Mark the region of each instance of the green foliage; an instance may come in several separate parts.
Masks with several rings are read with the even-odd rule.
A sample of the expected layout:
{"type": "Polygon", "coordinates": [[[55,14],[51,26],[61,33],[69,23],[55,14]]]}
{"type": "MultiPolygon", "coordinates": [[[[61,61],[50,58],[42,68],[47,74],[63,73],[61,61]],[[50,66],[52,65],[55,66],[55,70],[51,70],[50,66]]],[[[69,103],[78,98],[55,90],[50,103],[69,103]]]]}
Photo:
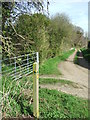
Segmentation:
{"type": "MultiPolygon", "coordinates": [[[[66,119],[75,118],[87,118],[88,116],[88,101],[74,96],[65,94],[56,90],[41,89],[40,87],[39,94],[39,103],[40,107],[39,108],[40,114],[40,118],[49,118],[53,119],[58,118],[68,118],[66,119]]],[[[24,78],[17,81],[14,81],[10,80],[10,78],[7,79],[3,78],[3,94],[5,98],[4,98],[2,114],[3,112],[5,116],[3,117],[22,117],[22,115],[26,116],[31,115],[32,117],[33,113],[33,106],[31,102],[31,95],[32,97],[30,90],[31,90],[30,85],[31,87],[32,78],[30,77],[24,77],[24,78]],[[7,91],[8,93],[8,98],[7,95],[7,91]]],[[[66,83],[64,80],[62,83],[66,83]]],[[[70,82],[66,82],[69,84],[70,84],[70,82]]],[[[53,81],[54,83],[54,80],[53,81]]]]}
{"type": "Polygon", "coordinates": [[[67,59],[75,50],[76,49],[72,50],[71,50],[67,52],[62,53],[62,55],[52,58],[51,58],[47,60],[41,65],[40,66],[40,74],[53,74],[60,75],[61,74],[58,69],[58,63],[59,65],[60,61],[63,61],[67,59]]]}
{"type": "MultiPolygon", "coordinates": [[[[4,116],[2,117],[15,117],[19,116],[19,117],[23,115],[23,114],[27,116],[28,115],[30,115],[28,114],[32,115],[32,102],[31,104],[32,96],[32,78],[30,77],[22,77],[24,78],[17,80],[19,81],[15,80],[12,80],[9,76],[5,77],[7,76],[3,76],[2,79],[2,92],[3,90],[2,99],[3,97],[2,102],[3,104],[2,113],[4,116]]],[[[0,105],[1,107],[1,103],[0,105]]]]}
{"type": "Polygon", "coordinates": [[[25,53],[30,51],[31,50],[38,51],[40,55],[40,63],[46,60],[46,59],[60,55],[61,52],[66,51],[71,47],[75,45],[74,44],[73,40],[74,40],[73,36],[74,28],[69,19],[67,15],[63,14],[59,14],[55,16],[56,17],[50,19],[45,16],[46,15],[38,14],[34,14],[30,16],[25,14],[24,14],[20,16],[19,17],[15,25],[15,28],[17,32],[18,33],[25,37],[25,40],[21,40],[21,39],[14,40],[16,44],[18,41],[21,45],[21,47],[18,47],[16,51],[17,54],[17,50],[19,51],[23,51],[25,53]],[[31,41],[33,41],[33,45],[32,43],[31,41]]]}
{"type": "Polygon", "coordinates": [[[85,59],[89,62],[90,62],[90,47],[89,49],[83,48],[81,50],[85,59]]]}
{"type": "MultiPolygon", "coordinates": [[[[61,52],[64,52],[70,49],[71,47],[79,45],[80,47],[82,39],[84,39],[83,35],[83,31],[80,27],[74,26],[71,22],[69,18],[66,14],[62,13],[63,14],[57,14],[53,17],[52,18],[48,18],[46,15],[42,14],[43,10],[45,6],[44,5],[45,2],[34,0],[36,1],[26,2],[23,1],[18,3],[17,2],[13,3],[7,2],[8,3],[3,2],[2,6],[3,20],[3,35],[7,37],[8,37],[9,40],[5,39],[5,43],[4,47],[8,48],[8,50],[6,49],[2,50],[4,51],[6,56],[8,55],[7,52],[9,52],[9,57],[12,56],[29,53],[31,51],[38,51],[39,53],[40,59],[40,63],[44,62],[46,59],[50,58],[55,57],[61,54],[61,52]],[[31,14],[30,14],[32,10],[37,10],[38,12],[39,13],[31,14]],[[7,20],[7,18],[10,18],[10,20],[7,20]],[[7,43],[6,41],[8,41],[8,45],[7,47],[7,43]],[[15,20],[14,21],[14,22],[11,21],[15,20]]],[[[47,1],[45,5],[47,4],[47,10],[48,8],[49,2],[47,1]]]]}
{"type": "Polygon", "coordinates": [[[66,80],[59,79],[55,79],[47,78],[49,79],[44,78],[40,78],[39,81],[40,84],[54,84],[58,83],[65,84],[73,85],[74,83],[70,81],[66,80]]]}
{"type": "MultiPolygon", "coordinates": [[[[77,45],[77,44],[79,41],[77,42],[76,39],[77,34],[80,34],[80,36],[84,35],[80,32],[76,32],[80,30],[75,30],[75,28],[70,21],[67,15],[63,14],[58,14],[52,18],[51,19],[44,15],[40,13],[30,15],[26,14],[19,15],[18,19],[13,24],[13,28],[12,25],[6,25],[5,27],[5,31],[3,31],[5,35],[11,37],[11,43],[13,43],[14,47],[14,53],[15,55],[28,53],[31,51],[38,51],[39,53],[40,59],[40,63],[43,63],[46,59],[50,58],[55,57],[61,54],[61,52],[64,52],[70,49],[72,46],[77,45]]],[[[11,49],[12,47],[10,43],[11,49]]],[[[77,39],[79,40],[79,38],[77,39]]],[[[12,53],[12,50],[11,51],[12,53]]]]}
{"type": "Polygon", "coordinates": [[[22,15],[19,17],[16,25],[15,28],[19,34],[20,34],[25,37],[25,40],[21,40],[21,39],[14,42],[19,42],[21,45],[20,51],[19,49],[20,48],[17,48],[19,51],[26,53],[30,52],[31,50],[38,51],[40,55],[40,61],[44,61],[45,60],[47,56],[49,43],[48,40],[48,36],[47,27],[49,23],[49,19],[45,16],[41,14],[35,14],[31,16],[27,15],[22,15]],[[31,41],[33,41],[33,45],[32,43],[31,41]]]}
{"type": "Polygon", "coordinates": [[[14,3],[12,2],[2,2],[2,26],[3,24],[2,28],[4,29],[5,25],[5,21],[6,22],[8,18],[10,18],[11,11],[14,5],[14,3]]]}
{"type": "Polygon", "coordinates": [[[69,19],[68,16],[67,16],[64,14],[58,14],[52,18],[51,21],[49,33],[50,37],[49,41],[50,43],[50,48],[52,49],[53,55],[54,56],[59,55],[61,51],[65,51],[66,50],[72,46],[70,42],[71,42],[72,31],[73,27],[72,29],[72,24],[71,24],[69,19]]]}
{"type": "MultiPolygon", "coordinates": [[[[48,37],[46,27],[48,23],[48,19],[47,21],[44,19],[47,19],[46,16],[45,16],[41,14],[37,14],[31,15],[32,11],[34,12],[34,10],[38,12],[42,13],[45,6],[44,7],[44,1],[40,0],[38,3],[38,0],[33,1],[31,0],[31,2],[28,2],[22,1],[18,3],[19,2],[12,2],[14,3],[7,2],[3,2],[2,5],[2,10],[3,16],[2,14],[3,28],[3,35],[7,37],[6,39],[5,37],[5,43],[8,43],[6,42],[9,38],[11,43],[10,45],[9,43],[10,48],[11,56],[13,52],[11,49],[12,49],[12,45],[14,46],[14,50],[15,56],[19,54],[29,53],[31,50],[38,51],[40,52],[41,56],[41,60],[46,59],[47,53],[47,52],[43,50],[46,50],[48,47],[48,37]],[[32,45],[34,42],[35,44],[32,47],[32,45]],[[30,15],[27,15],[28,14],[30,15]],[[45,43],[47,44],[44,44],[45,43]]],[[[6,57],[8,51],[5,49],[4,48],[3,52],[5,55],[6,57]]],[[[49,3],[49,2],[45,2],[47,4],[47,8],[49,3]]],[[[3,45],[3,46],[7,48],[7,45],[3,45]]]]}
{"type": "Polygon", "coordinates": [[[88,116],[88,101],[74,96],[65,94],[61,92],[59,92],[56,90],[40,89],[40,94],[39,92],[40,96],[40,118],[53,119],[57,118],[58,119],[62,118],[62,119],[66,118],[67,119],[71,119],[75,118],[79,119],[79,118],[83,119],[81,118],[86,118],[87,120],[88,116]]]}

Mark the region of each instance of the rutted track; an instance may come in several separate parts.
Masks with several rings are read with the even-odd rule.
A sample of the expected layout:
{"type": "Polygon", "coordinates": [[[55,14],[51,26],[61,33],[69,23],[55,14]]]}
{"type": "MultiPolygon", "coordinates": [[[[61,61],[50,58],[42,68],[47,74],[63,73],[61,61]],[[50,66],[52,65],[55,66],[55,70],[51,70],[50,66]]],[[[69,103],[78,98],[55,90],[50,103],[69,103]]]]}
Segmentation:
{"type": "MultiPolygon", "coordinates": [[[[78,87],[74,87],[66,84],[65,85],[57,84],[52,85],[50,84],[41,85],[42,88],[55,89],[59,91],[65,92],[65,93],[74,95],[80,97],[88,99],[88,69],[85,68],[75,64],[73,62],[74,57],[77,51],[76,49],[75,51],[66,61],[62,62],[58,65],[58,68],[62,74],[61,76],[49,75],[44,75],[40,77],[42,78],[46,78],[61,79],[68,80],[73,82],[78,85],[76,86],[78,87]]],[[[86,65],[86,62],[84,59],[85,63],[86,65]]],[[[82,60],[81,62],[83,62],[82,60]]]]}
{"type": "MultiPolygon", "coordinates": [[[[77,51],[77,50],[73,53],[75,54],[73,54],[65,61],[59,64],[58,68],[61,72],[62,73],[62,77],[63,77],[70,80],[74,82],[82,85],[88,88],[88,69],[85,68],[75,64],[73,62],[74,57],[77,51]]],[[[82,60],[81,62],[83,62],[82,60]]]]}

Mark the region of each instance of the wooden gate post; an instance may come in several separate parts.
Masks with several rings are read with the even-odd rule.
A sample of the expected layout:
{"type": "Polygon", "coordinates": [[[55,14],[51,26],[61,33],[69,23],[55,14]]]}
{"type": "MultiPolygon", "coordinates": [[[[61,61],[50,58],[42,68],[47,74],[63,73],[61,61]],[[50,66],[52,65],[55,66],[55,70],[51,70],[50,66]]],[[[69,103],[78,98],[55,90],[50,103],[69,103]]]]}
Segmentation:
{"type": "Polygon", "coordinates": [[[40,63],[36,62],[34,63],[33,64],[33,113],[34,117],[39,118],[39,64],[40,63]]]}

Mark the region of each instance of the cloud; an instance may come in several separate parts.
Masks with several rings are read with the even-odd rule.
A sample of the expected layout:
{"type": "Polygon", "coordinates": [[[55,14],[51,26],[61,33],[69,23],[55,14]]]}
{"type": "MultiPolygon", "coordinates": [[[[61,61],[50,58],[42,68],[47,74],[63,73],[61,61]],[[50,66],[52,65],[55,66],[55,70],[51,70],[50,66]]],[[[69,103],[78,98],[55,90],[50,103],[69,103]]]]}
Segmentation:
{"type": "Polygon", "coordinates": [[[70,3],[83,2],[89,2],[90,0],[48,0],[52,3],[59,3],[57,4],[62,3],[70,3]]]}

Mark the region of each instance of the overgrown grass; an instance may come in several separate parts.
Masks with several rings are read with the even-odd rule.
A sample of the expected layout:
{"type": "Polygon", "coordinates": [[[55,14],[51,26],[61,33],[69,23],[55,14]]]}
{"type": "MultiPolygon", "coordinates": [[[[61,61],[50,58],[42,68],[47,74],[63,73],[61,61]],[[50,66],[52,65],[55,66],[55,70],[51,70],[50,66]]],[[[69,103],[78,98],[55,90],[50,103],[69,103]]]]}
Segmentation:
{"type": "Polygon", "coordinates": [[[88,114],[88,101],[86,100],[84,100],[80,98],[78,98],[74,96],[65,94],[61,92],[59,92],[56,90],[40,89],[40,94],[39,92],[40,98],[40,116],[41,118],[52,119],[59,118],[57,119],[64,118],[62,119],[67,118],[65,119],[70,120],[71,117],[71,119],[74,118],[78,118],[76,119],[82,118],[86,118],[87,120],[88,114]]]}
{"type": "Polygon", "coordinates": [[[74,48],[73,50],[71,50],[62,54],[63,55],[58,56],[54,58],[49,59],[43,63],[40,67],[40,74],[53,74],[60,75],[61,74],[59,70],[58,69],[58,64],[62,61],[66,60],[75,50],[74,48]]]}
{"type": "MultiPolygon", "coordinates": [[[[39,92],[39,104],[40,118],[48,119],[63,118],[67,118],[65,119],[72,118],[83,118],[88,117],[88,101],[75,97],[74,96],[65,94],[56,90],[41,89],[40,87],[39,92]]],[[[8,80],[4,79],[3,78],[3,83],[4,95],[7,95],[6,93],[10,90],[10,91],[7,98],[7,96],[4,99],[3,105],[3,110],[2,112],[8,117],[19,117],[23,115],[26,116],[31,115],[32,117],[33,113],[33,105],[31,100],[32,96],[32,92],[31,91],[32,87],[31,86],[32,80],[31,76],[29,77],[24,77],[24,78],[17,81],[13,81],[9,79],[8,80]]],[[[70,84],[70,82],[62,81],[62,83],[66,83],[70,84]]],[[[56,83],[54,79],[53,78],[52,83],[56,83]]],[[[39,80],[41,81],[43,81],[39,83],[44,83],[44,80],[39,80]]],[[[47,81],[50,82],[50,80],[47,81]]]]}
{"type": "Polygon", "coordinates": [[[40,78],[39,83],[42,84],[57,84],[55,83],[67,84],[71,85],[75,83],[74,82],[67,80],[56,79],[48,78],[40,78]]]}
{"type": "Polygon", "coordinates": [[[55,84],[60,83],[60,85],[66,85],[66,84],[75,88],[78,88],[78,85],[75,83],[71,81],[67,80],[58,79],[46,78],[40,78],[39,83],[42,84],[50,84],[57,85],[55,84]]]}
{"type": "Polygon", "coordinates": [[[31,112],[32,106],[31,108],[32,104],[31,103],[33,91],[32,93],[33,88],[31,87],[33,87],[32,84],[32,78],[30,77],[24,77],[21,79],[17,80],[13,80],[8,76],[6,77],[2,77],[2,92],[3,90],[2,98],[2,102],[0,104],[0,108],[3,103],[3,110],[2,108],[3,117],[15,117],[19,116],[19,117],[23,115],[23,114],[27,116],[27,115],[31,114],[29,115],[32,115],[32,110],[31,112]]]}

